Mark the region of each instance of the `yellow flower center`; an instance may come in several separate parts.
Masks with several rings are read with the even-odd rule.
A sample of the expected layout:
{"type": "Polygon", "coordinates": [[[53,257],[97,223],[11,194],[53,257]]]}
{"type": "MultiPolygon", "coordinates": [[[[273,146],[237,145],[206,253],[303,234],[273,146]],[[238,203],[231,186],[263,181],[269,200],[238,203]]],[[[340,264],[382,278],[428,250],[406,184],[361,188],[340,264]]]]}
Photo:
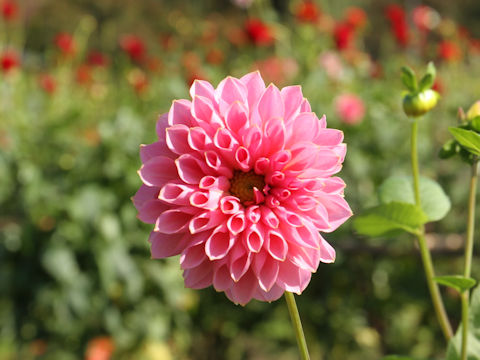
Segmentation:
{"type": "Polygon", "coordinates": [[[239,198],[242,203],[253,201],[255,201],[254,188],[257,188],[261,193],[265,186],[264,177],[255,173],[254,171],[245,172],[239,171],[235,171],[233,177],[230,181],[230,193],[235,196],[239,198]]]}

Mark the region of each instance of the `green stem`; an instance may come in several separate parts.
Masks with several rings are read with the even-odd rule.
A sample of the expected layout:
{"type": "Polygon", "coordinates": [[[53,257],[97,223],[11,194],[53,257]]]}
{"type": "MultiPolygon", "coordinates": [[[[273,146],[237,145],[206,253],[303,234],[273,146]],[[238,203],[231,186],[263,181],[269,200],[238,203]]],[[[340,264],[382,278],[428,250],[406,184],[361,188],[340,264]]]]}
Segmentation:
{"type": "Polygon", "coordinates": [[[285,292],[285,297],[287,304],[290,316],[295,332],[298,346],[301,356],[301,360],[310,360],[310,358],[305,338],[300,318],[296,304],[294,296],[291,292],[285,292]]]}
{"type": "MultiPolygon", "coordinates": [[[[423,226],[417,237],[427,282],[427,283],[431,296],[436,315],[445,338],[447,341],[454,335],[447,315],[444,306],[438,286],[433,279],[435,276],[433,265],[430,252],[428,248],[424,234],[424,229],[423,226]]],[[[421,207],[419,178],[419,170],[417,150],[417,142],[418,124],[417,119],[413,120],[411,132],[411,156],[415,201],[415,203],[418,207],[421,207]]]]}
{"type": "MultiPolygon", "coordinates": [[[[468,207],[467,230],[465,249],[465,258],[464,277],[470,277],[471,273],[471,267],[473,250],[475,210],[476,194],[476,190],[478,177],[477,173],[478,167],[478,160],[475,160],[471,168],[471,173],[469,193],[468,207]]],[[[461,296],[462,316],[462,332],[461,355],[461,360],[466,360],[468,352],[467,350],[468,338],[469,303],[469,296],[470,292],[468,290],[463,292],[461,296]]]]}
{"type": "Polygon", "coordinates": [[[418,157],[417,144],[418,124],[417,119],[414,119],[411,130],[411,161],[413,178],[415,202],[417,206],[421,206],[420,194],[419,183],[419,172],[418,157]]]}

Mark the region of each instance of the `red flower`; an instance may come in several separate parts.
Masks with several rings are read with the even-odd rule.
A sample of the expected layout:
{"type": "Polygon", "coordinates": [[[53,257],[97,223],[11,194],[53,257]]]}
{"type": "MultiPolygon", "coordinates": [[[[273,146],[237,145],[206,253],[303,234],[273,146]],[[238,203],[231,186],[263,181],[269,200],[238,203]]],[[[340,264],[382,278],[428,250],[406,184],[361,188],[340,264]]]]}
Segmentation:
{"type": "Polygon", "coordinates": [[[455,62],[460,60],[462,56],[462,52],[460,48],[455,42],[447,40],[444,40],[439,44],[438,49],[438,56],[442,59],[448,62],[455,62]]]}
{"type": "Polygon", "coordinates": [[[102,53],[98,51],[92,51],[88,54],[87,59],[87,64],[91,66],[97,66],[101,67],[106,66],[109,64],[109,60],[107,56],[102,53]]]}
{"type": "Polygon", "coordinates": [[[338,50],[343,50],[347,49],[351,47],[354,34],[354,28],[347,23],[336,23],[333,33],[336,46],[338,50]]]}
{"type": "Polygon", "coordinates": [[[390,22],[392,31],[397,42],[400,46],[405,47],[408,43],[409,37],[408,28],[408,24],[407,24],[405,11],[399,5],[393,4],[387,7],[385,11],[386,15],[390,22]]]}
{"type": "Polygon", "coordinates": [[[87,65],[80,65],[77,69],[75,79],[77,83],[82,85],[86,85],[90,84],[92,80],[91,71],[90,67],[87,65]]]}
{"type": "Polygon", "coordinates": [[[115,346],[111,338],[104,336],[102,337],[97,337],[89,341],[86,352],[85,356],[85,360],[107,360],[111,359],[112,354],[114,350],[115,346]]]}
{"type": "Polygon", "coordinates": [[[367,21],[367,16],[364,10],[360,8],[356,7],[348,7],[345,12],[345,22],[355,29],[359,29],[364,27],[367,21]]]}
{"type": "Polygon", "coordinates": [[[139,62],[143,61],[146,55],[146,48],[144,43],[142,39],[134,34],[128,34],[121,37],[120,44],[121,48],[127,53],[132,61],[139,62]]]}
{"type": "Polygon", "coordinates": [[[317,22],[320,16],[320,12],[319,9],[315,3],[311,0],[306,0],[299,4],[299,5],[296,10],[296,15],[297,19],[301,22],[308,22],[313,23],[317,22]]]}
{"type": "Polygon", "coordinates": [[[76,46],[75,41],[71,34],[66,33],[62,32],[62,33],[57,34],[55,38],[55,43],[58,48],[64,55],[69,56],[74,55],[76,52],[76,46]]]}
{"type": "Polygon", "coordinates": [[[47,93],[49,94],[53,94],[56,90],[57,86],[57,83],[55,79],[52,75],[48,74],[44,74],[40,76],[39,80],[39,84],[42,89],[47,93]]]}
{"type": "Polygon", "coordinates": [[[258,19],[252,18],[247,21],[245,27],[247,33],[250,39],[255,45],[260,46],[266,46],[271,45],[274,41],[270,27],[258,19]]]}
{"type": "Polygon", "coordinates": [[[435,81],[432,87],[432,89],[436,91],[440,94],[443,95],[445,92],[445,88],[442,80],[437,76],[435,81]]]}
{"type": "Polygon", "coordinates": [[[18,55],[15,51],[11,50],[6,50],[0,57],[0,62],[1,68],[4,73],[7,73],[16,68],[20,65],[20,61],[18,55]]]}
{"type": "Polygon", "coordinates": [[[18,11],[18,7],[17,5],[14,1],[6,0],[1,3],[1,13],[3,18],[8,21],[14,20],[16,18],[18,11]]]}

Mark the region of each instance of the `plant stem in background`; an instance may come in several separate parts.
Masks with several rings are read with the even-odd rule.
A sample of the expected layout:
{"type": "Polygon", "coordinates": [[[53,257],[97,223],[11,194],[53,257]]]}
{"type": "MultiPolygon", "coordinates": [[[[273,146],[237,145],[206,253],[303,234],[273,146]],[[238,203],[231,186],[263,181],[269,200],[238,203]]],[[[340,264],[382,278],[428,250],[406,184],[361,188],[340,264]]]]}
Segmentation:
{"type": "MultiPolygon", "coordinates": [[[[471,273],[471,268],[474,238],[475,216],[476,191],[478,176],[477,174],[478,170],[478,160],[476,159],[472,165],[471,170],[468,207],[467,230],[465,248],[465,258],[464,277],[470,277],[471,273]]],[[[466,360],[467,358],[468,321],[469,315],[469,297],[470,291],[466,290],[461,294],[462,316],[462,335],[461,356],[461,360],[466,360]]]]}
{"type": "MultiPolygon", "coordinates": [[[[422,226],[421,233],[417,236],[428,287],[430,292],[436,315],[445,338],[447,341],[454,335],[447,315],[444,306],[438,286],[433,279],[435,276],[433,265],[430,252],[428,248],[424,234],[424,230],[422,226]]],[[[419,177],[419,171],[417,149],[418,120],[414,119],[412,124],[411,139],[411,156],[415,202],[418,207],[421,207],[419,177]]]]}
{"type": "Polygon", "coordinates": [[[285,292],[285,297],[287,304],[290,316],[295,332],[298,346],[301,356],[301,360],[310,360],[310,358],[305,338],[300,318],[296,304],[294,296],[291,292],[285,292]]]}

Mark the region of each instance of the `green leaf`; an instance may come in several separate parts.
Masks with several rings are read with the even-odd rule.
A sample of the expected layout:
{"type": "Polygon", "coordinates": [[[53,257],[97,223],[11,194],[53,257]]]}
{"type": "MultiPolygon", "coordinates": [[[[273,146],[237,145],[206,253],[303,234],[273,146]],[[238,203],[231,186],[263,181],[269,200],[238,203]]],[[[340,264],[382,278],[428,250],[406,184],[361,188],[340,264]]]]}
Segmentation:
{"type": "Polygon", "coordinates": [[[420,360],[417,358],[413,358],[408,356],[394,355],[388,355],[390,356],[383,357],[382,360],[420,360]]]}
{"type": "Polygon", "coordinates": [[[461,293],[475,286],[476,282],[473,278],[469,278],[458,275],[450,275],[446,276],[438,276],[433,279],[438,283],[458,290],[457,291],[461,293]]]}
{"type": "Polygon", "coordinates": [[[450,139],[443,145],[438,154],[441,159],[447,159],[453,156],[457,153],[457,143],[454,139],[450,139]]]}
{"type": "MultiPolygon", "coordinates": [[[[467,360],[480,360],[480,287],[476,287],[472,294],[470,301],[469,321],[468,330],[468,343],[467,360]]],[[[446,360],[460,360],[462,333],[462,326],[459,327],[455,335],[450,341],[447,350],[446,360]]]]}
{"type": "Polygon", "coordinates": [[[387,204],[383,204],[367,210],[365,213],[355,217],[353,224],[358,233],[369,236],[379,236],[387,234],[397,230],[401,230],[416,234],[424,223],[428,221],[427,216],[416,206],[411,204],[398,202],[391,202],[387,204]]]}
{"type": "Polygon", "coordinates": [[[451,134],[452,134],[459,144],[471,153],[475,155],[480,156],[480,135],[473,131],[459,128],[455,127],[450,127],[449,130],[451,134]]]}
{"type": "Polygon", "coordinates": [[[427,74],[423,76],[418,86],[419,92],[421,92],[431,88],[433,86],[434,82],[434,78],[431,74],[427,74]]]}
{"type": "Polygon", "coordinates": [[[436,74],[436,68],[433,62],[431,60],[427,65],[426,75],[430,75],[434,78],[432,79],[435,80],[436,74]]]}
{"type": "MultiPolygon", "coordinates": [[[[420,177],[420,191],[421,207],[424,213],[427,217],[429,221],[437,221],[443,218],[448,212],[451,206],[450,200],[443,190],[440,185],[433,180],[425,177],[420,177]]],[[[386,204],[393,202],[402,202],[411,204],[415,204],[413,185],[413,181],[412,177],[402,176],[404,177],[391,177],[384,181],[378,191],[379,199],[381,203],[386,204]]]]}
{"type": "Polygon", "coordinates": [[[414,93],[417,89],[417,82],[416,77],[414,72],[410,67],[404,66],[401,69],[402,75],[401,73],[401,78],[403,83],[407,88],[409,90],[414,93]]]}
{"type": "Polygon", "coordinates": [[[472,129],[478,132],[480,132],[480,116],[475,116],[471,121],[471,125],[472,129]]]}

